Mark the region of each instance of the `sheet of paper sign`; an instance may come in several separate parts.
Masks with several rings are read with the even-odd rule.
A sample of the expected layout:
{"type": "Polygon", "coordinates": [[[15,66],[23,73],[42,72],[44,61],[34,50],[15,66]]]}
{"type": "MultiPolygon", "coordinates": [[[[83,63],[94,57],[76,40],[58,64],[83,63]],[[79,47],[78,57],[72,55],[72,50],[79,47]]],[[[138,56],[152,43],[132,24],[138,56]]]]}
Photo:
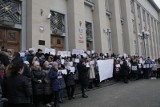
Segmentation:
{"type": "Polygon", "coordinates": [[[94,65],[94,61],[90,61],[90,64],[93,65],[94,65]]]}
{"type": "Polygon", "coordinates": [[[63,70],[58,70],[58,72],[63,72],[61,73],[67,75],[67,70],[65,69],[63,70]]]}
{"type": "Polygon", "coordinates": [[[70,67],[70,72],[74,72],[73,73],[75,72],[75,67],[70,67]]]}
{"type": "Polygon", "coordinates": [[[78,63],[80,62],[79,59],[75,59],[75,62],[78,63]]]}
{"type": "Polygon", "coordinates": [[[64,64],[64,61],[66,60],[62,59],[61,60],[61,64],[64,64]]]}
{"type": "Polygon", "coordinates": [[[138,70],[137,67],[138,66],[132,66],[132,70],[134,71],[138,70]]]}
{"type": "Polygon", "coordinates": [[[69,65],[72,66],[73,66],[73,62],[69,62],[69,65]]]}
{"type": "Polygon", "coordinates": [[[120,66],[120,64],[116,64],[116,67],[119,68],[120,66]]]}
{"type": "Polygon", "coordinates": [[[146,64],[146,68],[150,68],[150,64],[146,64]]]}
{"type": "Polygon", "coordinates": [[[146,65],[144,63],[143,68],[146,68],[146,65]]]}
{"type": "Polygon", "coordinates": [[[51,48],[50,49],[50,53],[51,55],[55,55],[56,54],[56,50],[51,48]]]}
{"type": "Polygon", "coordinates": [[[24,52],[20,52],[20,56],[23,57],[25,57],[25,53],[24,52]]]}

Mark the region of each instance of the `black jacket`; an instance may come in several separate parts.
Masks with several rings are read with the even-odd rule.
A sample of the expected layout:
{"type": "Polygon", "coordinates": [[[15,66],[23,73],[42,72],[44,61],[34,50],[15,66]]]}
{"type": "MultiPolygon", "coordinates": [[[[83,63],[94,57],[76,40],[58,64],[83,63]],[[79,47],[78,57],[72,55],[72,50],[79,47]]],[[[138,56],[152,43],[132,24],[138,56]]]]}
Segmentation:
{"type": "Polygon", "coordinates": [[[33,94],[36,95],[44,95],[45,91],[45,84],[44,80],[46,75],[44,72],[39,70],[39,71],[32,70],[32,80],[33,90],[33,94]],[[40,83],[39,80],[43,81],[40,83]]]}
{"type": "Polygon", "coordinates": [[[67,70],[67,75],[65,76],[66,86],[76,85],[75,84],[75,76],[74,78],[75,74],[71,72],[69,71],[71,70],[67,70]]]}
{"type": "Polygon", "coordinates": [[[77,67],[79,76],[79,81],[82,83],[80,84],[88,85],[88,81],[89,79],[88,75],[88,71],[87,67],[83,64],[79,63],[78,65],[77,63],[77,67]]]}
{"type": "Polygon", "coordinates": [[[5,94],[7,98],[9,103],[14,104],[24,104],[31,103],[31,99],[30,99],[32,95],[32,87],[30,83],[31,83],[28,78],[22,75],[18,74],[16,75],[14,75],[9,77],[5,79],[5,94]]]}
{"type": "Polygon", "coordinates": [[[121,71],[123,76],[128,76],[129,74],[129,70],[130,72],[129,66],[128,66],[126,61],[125,60],[121,66],[121,71]]]}

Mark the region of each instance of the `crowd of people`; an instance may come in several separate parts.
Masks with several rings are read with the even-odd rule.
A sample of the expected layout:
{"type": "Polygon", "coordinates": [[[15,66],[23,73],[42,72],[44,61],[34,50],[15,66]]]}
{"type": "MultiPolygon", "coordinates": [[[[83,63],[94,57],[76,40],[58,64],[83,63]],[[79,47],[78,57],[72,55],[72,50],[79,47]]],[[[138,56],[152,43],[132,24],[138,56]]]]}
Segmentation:
{"type": "Polygon", "coordinates": [[[160,68],[159,59],[151,60],[149,57],[145,59],[141,57],[137,56],[123,56],[112,54],[111,55],[107,54],[99,53],[86,54],[85,58],[83,55],[73,55],[69,57],[62,57],[57,55],[45,54],[44,55],[43,51],[39,48],[35,54],[32,50],[25,53],[25,57],[21,57],[20,53],[16,52],[12,53],[12,51],[3,48],[0,52],[0,99],[1,99],[0,103],[0,107],[2,107],[2,104],[4,102],[3,106],[8,107],[30,107],[31,104],[35,107],[38,107],[43,104],[49,107],[53,106],[56,107],[60,107],[59,103],[63,103],[64,94],[64,90],[66,89],[68,100],[72,100],[75,99],[74,94],[75,94],[75,90],[77,83],[81,86],[82,98],[86,98],[88,97],[85,92],[88,88],[93,88],[93,86],[98,87],[101,85],[100,82],[99,70],[98,69],[97,60],[101,60],[114,59],[113,70],[113,79],[116,81],[123,81],[124,83],[128,83],[128,80],[135,80],[143,78],[158,77],[160,76],[160,68]],[[70,69],[74,67],[74,71],[70,69]],[[90,64],[91,61],[95,63],[90,64]],[[62,72],[63,69],[66,73],[62,72]],[[78,59],[80,61],[74,61],[78,59]]]}

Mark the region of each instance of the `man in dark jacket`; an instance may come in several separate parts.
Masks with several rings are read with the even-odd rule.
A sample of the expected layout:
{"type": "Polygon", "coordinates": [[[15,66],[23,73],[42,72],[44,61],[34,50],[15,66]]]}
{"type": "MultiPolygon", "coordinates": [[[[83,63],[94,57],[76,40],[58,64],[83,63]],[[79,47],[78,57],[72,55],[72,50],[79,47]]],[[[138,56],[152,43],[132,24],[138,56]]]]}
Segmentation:
{"type": "Polygon", "coordinates": [[[86,95],[84,90],[88,87],[89,78],[88,75],[88,70],[86,66],[85,65],[85,60],[81,59],[80,63],[77,64],[77,67],[79,75],[79,79],[81,86],[82,96],[83,98],[87,98],[89,96],[86,95]]]}

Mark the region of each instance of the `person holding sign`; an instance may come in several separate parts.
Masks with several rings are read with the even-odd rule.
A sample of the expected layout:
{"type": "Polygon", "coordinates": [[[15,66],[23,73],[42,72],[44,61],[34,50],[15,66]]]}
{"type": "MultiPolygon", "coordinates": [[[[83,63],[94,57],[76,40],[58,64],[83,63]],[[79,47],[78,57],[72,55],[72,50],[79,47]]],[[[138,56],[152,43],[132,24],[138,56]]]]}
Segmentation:
{"type": "Polygon", "coordinates": [[[88,70],[85,64],[85,60],[83,58],[82,60],[81,58],[80,63],[77,64],[77,67],[79,75],[79,79],[81,86],[82,96],[83,98],[87,98],[89,97],[85,94],[85,90],[88,86],[89,79],[88,74],[88,70]]]}
{"type": "Polygon", "coordinates": [[[133,61],[131,65],[131,78],[135,80],[139,79],[138,78],[138,71],[139,67],[138,69],[138,64],[136,60],[137,59],[133,59],[133,61]]]}
{"type": "Polygon", "coordinates": [[[57,62],[53,62],[52,65],[53,66],[50,70],[48,75],[49,75],[50,80],[51,78],[51,86],[52,90],[54,93],[54,107],[59,107],[59,92],[61,88],[60,81],[59,83],[58,76],[58,63],[57,62]]]}
{"type": "Polygon", "coordinates": [[[114,67],[113,74],[113,78],[116,80],[114,81],[119,81],[120,79],[120,71],[121,69],[120,62],[117,58],[114,62],[114,67]]]}
{"type": "Polygon", "coordinates": [[[130,71],[128,64],[127,66],[127,62],[124,58],[123,61],[123,62],[121,66],[122,76],[124,83],[128,83],[129,69],[130,71]]]}

